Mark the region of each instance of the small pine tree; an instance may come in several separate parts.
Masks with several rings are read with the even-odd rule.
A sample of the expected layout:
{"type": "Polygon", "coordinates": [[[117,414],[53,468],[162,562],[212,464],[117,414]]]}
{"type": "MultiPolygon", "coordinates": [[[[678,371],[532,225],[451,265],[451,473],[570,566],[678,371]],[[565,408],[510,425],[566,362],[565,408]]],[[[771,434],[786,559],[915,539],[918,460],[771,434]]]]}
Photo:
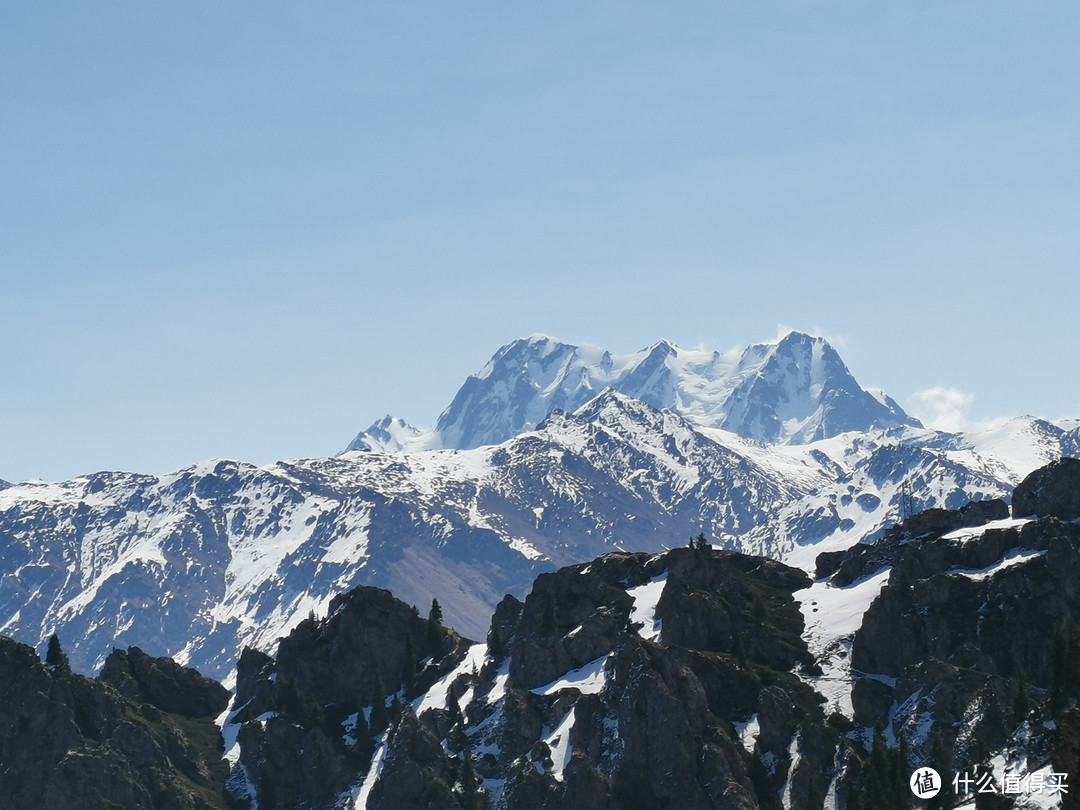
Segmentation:
{"type": "Polygon", "coordinates": [[[892,800],[892,806],[894,810],[905,810],[910,807],[910,790],[909,781],[912,770],[910,762],[911,757],[906,735],[900,731],[898,748],[893,757],[892,800]]]}
{"type": "Polygon", "coordinates": [[[53,633],[49,638],[48,643],[45,662],[47,667],[51,672],[59,674],[66,674],[71,672],[70,665],[67,656],[63,651],[57,634],[53,633]]]}
{"type": "Polygon", "coordinates": [[[1065,636],[1066,651],[1065,656],[1065,696],[1068,702],[1075,699],[1080,695],[1078,688],[1080,684],[1080,636],[1070,625],[1066,627],[1065,636]]]}
{"type": "Polygon", "coordinates": [[[436,598],[433,598],[429,612],[428,621],[441,625],[443,621],[443,612],[440,604],[436,598]]]}
{"type": "Polygon", "coordinates": [[[1068,643],[1064,629],[1059,628],[1054,637],[1051,656],[1051,669],[1050,707],[1055,716],[1067,703],[1067,685],[1069,662],[1068,643]]]}
{"type": "Polygon", "coordinates": [[[462,755],[459,772],[462,786],[462,804],[463,810],[485,810],[489,807],[487,797],[482,789],[472,764],[470,751],[466,750],[462,755]]]}
{"type": "Polygon", "coordinates": [[[312,698],[301,690],[298,683],[294,679],[286,678],[278,681],[277,694],[277,709],[281,714],[300,725],[310,728],[322,725],[325,719],[322,707],[312,698]]]}
{"type": "MultiPolygon", "coordinates": [[[[938,730],[935,728],[932,733],[931,740],[930,766],[935,769],[944,781],[948,780],[948,775],[952,770],[952,759],[938,730]]],[[[924,806],[929,810],[946,810],[951,806],[950,791],[946,791],[944,784],[936,796],[928,800],[924,806]]]]}
{"type": "Polygon", "coordinates": [[[893,780],[892,765],[887,744],[885,740],[883,727],[880,723],[875,727],[872,746],[866,769],[866,796],[867,804],[873,808],[888,808],[892,794],[893,780]]]}
{"type": "Polygon", "coordinates": [[[356,722],[352,734],[356,742],[355,749],[357,760],[362,763],[369,763],[374,752],[374,744],[372,731],[365,716],[365,712],[361,710],[357,714],[356,722]]]}

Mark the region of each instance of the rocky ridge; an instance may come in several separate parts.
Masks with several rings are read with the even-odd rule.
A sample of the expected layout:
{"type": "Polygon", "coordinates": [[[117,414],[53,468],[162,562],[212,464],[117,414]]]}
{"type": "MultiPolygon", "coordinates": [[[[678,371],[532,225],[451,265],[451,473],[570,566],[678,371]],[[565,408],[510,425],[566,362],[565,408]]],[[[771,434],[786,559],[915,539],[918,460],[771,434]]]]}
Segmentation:
{"type": "Polygon", "coordinates": [[[228,705],[229,694],[222,686],[166,659],[152,659],[136,648],[112,653],[100,678],[93,680],[73,673],[55,639],[45,664],[30,647],[0,637],[0,680],[4,685],[4,699],[0,704],[0,787],[5,809],[34,810],[45,807],[61,810],[209,810],[229,807],[224,787],[228,771],[221,759],[222,738],[214,720],[228,705]]]}
{"type": "Polygon", "coordinates": [[[234,461],[213,461],[163,476],[103,472],[59,484],[22,484],[0,494],[0,631],[42,648],[49,632],[61,632],[76,670],[97,671],[113,646],[139,646],[158,655],[167,654],[218,679],[229,679],[243,645],[267,651],[311,610],[324,613],[334,595],[361,583],[383,587],[421,608],[437,596],[450,624],[471,637],[484,636],[488,617],[504,593],[523,595],[536,575],[622,548],[659,552],[702,530],[725,548],[782,559],[813,572],[816,554],[882,535],[904,509],[956,508],[973,499],[1006,497],[1035,460],[1042,464],[1074,449],[1076,434],[1025,419],[992,442],[901,428],[874,435],[848,434],[821,442],[781,448],[749,442],[726,431],[709,429],[610,391],[572,413],[550,414],[536,430],[494,447],[406,454],[350,453],[335,459],[295,460],[260,468],[234,461]],[[1017,460],[1000,449],[1037,443],[1037,450],[1017,460]]]}
{"type": "MultiPolygon", "coordinates": [[[[1059,769],[1075,784],[1080,672],[1080,523],[1069,516],[1080,484],[1080,466],[1068,459],[1035,472],[1017,488],[1027,516],[1011,516],[1001,500],[917,514],[868,545],[821,557],[817,580],[784,563],[709,546],[704,537],[661,554],[617,552],[538,576],[525,599],[507,595],[495,609],[484,643],[473,643],[444,626],[437,603],[427,617],[382,589],[363,586],[333,598],[325,618],[312,612],[278,643],[274,656],[248,648],[240,658],[235,696],[223,726],[230,772],[226,790],[234,807],[385,808],[697,808],[869,808],[905,806],[906,777],[917,764],[932,764],[943,774],[966,771],[1049,779],[1059,769]]],[[[205,796],[225,779],[204,747],[197,756],[177,740],[224,707],[224,691],[193,671],[134,649],[113,652],[96,682],[72,674],[53,652],[44,666],[29,647],[0,641],[1,673],[14,692],[0,738],[1,778],[16,772],[18,807],[48,800],[58,807],[75,806],[69,796],[99,789],[90,774],[106,774],[124,807],[222,807],[205,796]],[[35,763],[63,775],[73,758],[90,765],[70,779],[33,778],[35,763]]],[[[976,807],[1055,807],[1049,796],[1010,796],[978,797],[976,807]]],[[[946,807],[963,800],[945,791],[946,807]]]]}

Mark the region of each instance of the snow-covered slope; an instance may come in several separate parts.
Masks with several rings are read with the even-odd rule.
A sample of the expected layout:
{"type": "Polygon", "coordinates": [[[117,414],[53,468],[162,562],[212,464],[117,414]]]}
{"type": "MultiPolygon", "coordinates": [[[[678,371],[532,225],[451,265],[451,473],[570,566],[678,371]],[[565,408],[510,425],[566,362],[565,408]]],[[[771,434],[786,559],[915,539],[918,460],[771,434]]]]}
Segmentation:
{"type": "Polygon", "coordinates": [[[113,646],[138,645],[154,655],[170,654],[217,677],[227,677],[242,644],[264,649],[339,592],[359,584],[379,585],[420,607],[438,597],[450,622],[467,637],[484,638],[489,614],[504,593],[523,593],[537,573],[620,549],[660,552],[704,531],[717,545],[785,560],[813,572],[817,555],[880,536],[902,516],[931,506],[958,507],[968,500],[1005,496],[1024,475],[1053,458],[1080,452],[1080,424],[1057,425],[1024,416],[981,434],[957,435],[922,429],[886,397],[863,391],[825,340],[793,333],[779,341],[724,355],[680,349],[664,342],[627,357],[537,336],[508,345],[464,385],[433,431],[423,432],[389,416],[364,435],[358,450],[329,459],[301,459],[259,467],[228,460],[202,463],[163,477],[103,472],[61,483],[25,482],[0,493],[0,631],[37,645],[58,629],[77,669],[96,669],[113,646]]]}
{"type": "Polygon", "coordinates": [[[430,449],[434,447],[465,449],[502,442],[534,427],[554,410],[574,411],[608,387],[651,406],[680,413],[701,426],[721,428],[753,440],[784,444],[801,444],[855,430],[865,431],[903,425],[918,426],[891,398],[861,389],[833,348],[822,338],[793,332],[774,343],[759,344],[728,353],[681,349],[665,340],[633,354],[618,356],[596,346],[567,344],[543,335],[518,340],[500,349],[481,370],[467,380],[431,431],[420,431],[388,415],[357,436],[347,448],[388,451],[430,449]]]}
{"type": "Polygon", "coordinates": [[[96,668],[113,647],[136,644],[153,654],[170,654],[217,677],[227,677],[243,644],[265,649],[313,610],[322,611],[332,596],[357,584],[376,584],[423,608],[437,596],[450,622],[468,637],[484,638],[489,613],[505,592],[522,594],[537,573],[618,549],[660,551],[703,531],[720,546],[783,558],[812,571],[815,555],[875,536],[898,520],[905,498],[917,509],[1005,495],[1027,469],[1006,466],[1075,447],[1077,434],[1030,420],[1017,420],[1007,432],[967,437],[903,427],[869,434],[851,433],[804,445],[767,445],[708,427],[609,390],[570,413],[553,413],[533,430],[496,446],[417,453],[350,452],[336,458],[282,462],[260,468],[234,461],[209,461],[163,477],[105,472],[57,484],[27,483],[0,492],[0,632],[39,645],[56,628],[78,669],[96,668]],[[1003,452],[1037,433],[1044,441],[1038,453],[1003,452]]]}

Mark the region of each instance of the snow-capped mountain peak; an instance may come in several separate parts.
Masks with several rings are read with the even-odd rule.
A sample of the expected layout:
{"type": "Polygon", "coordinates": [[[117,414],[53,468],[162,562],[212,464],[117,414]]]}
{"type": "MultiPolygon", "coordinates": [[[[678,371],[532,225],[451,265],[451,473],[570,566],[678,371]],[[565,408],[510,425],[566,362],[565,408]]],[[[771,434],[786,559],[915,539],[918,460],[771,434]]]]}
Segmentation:
{"type": "Polygon", "coordinates": [[[386,415],[356,436],[344,452],[358,450],[391,453],[396,452],[438,449],[438,435],[431,429],[426,430],[414,427],[398,417],[386,415]]]}
{"type": "Polygon", "coordinates": [[[500,348],[481,370],[468,378],[439,419],[433,432],[420,431],[388,417],[360,434],[348,448],[386,451],[443,448],[466,449],[503,442],[535,427],[553,410],[575,411],[608,387],[654,408],[674,411],[705,427],[722,428],[754,440],[780,444],[803,444],[852,430],[866,430],[919,424],[883,393],[871,393],[861,388],[826,339],[792,331],[774,343],[761,343],[725,353],[699,349],[684,349],[665,339],[632,354],[616,355],[598,346],[569,344],[539,333],[500,348]]]}

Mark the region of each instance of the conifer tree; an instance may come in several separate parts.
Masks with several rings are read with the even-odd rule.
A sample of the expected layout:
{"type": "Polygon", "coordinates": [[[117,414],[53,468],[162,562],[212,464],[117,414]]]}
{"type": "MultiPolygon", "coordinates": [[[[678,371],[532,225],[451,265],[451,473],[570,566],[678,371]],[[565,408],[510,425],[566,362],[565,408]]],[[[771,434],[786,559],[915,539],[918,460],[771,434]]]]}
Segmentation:
{"type": "Polygon", "coordinates": [[[1012,709],[1013,721],[1016,725],[1022,723],[1027,719],[1031,709],[1031,702],[1028,690],[1026,675],[1022,668],[1018,674],[1016,680],[1016,694],[1014,698],[1012,709]]]}
{"type": "Polygon", "coordinates": [[[1068,644],[1064,629],[1060,628],[1056,631],[1053,643],[1051,657],[1051,672],[1050,707],[1055,716],[1067,704],[1067,685],[1069,662],[1068,644]]]}
{"type": "Polygon", "coordinates": [[[900,731],[899,736],[898,748],[893,757],[892,800],[892,809],[897,810],[906,810],[910,805],[909,799],[911,796],[909,782],[912,771],[910,760],[910,752],[906,735],[900,731]]]}
{"type": "Polygon", "coordinates": [[[888,747],[884,737],[884,730],[880,722],[875,728],[872,746],[866,772],[866,798],[868,807],[876,808],[884,808],[889,807],[893,784],[893,776],[888,747]]]}
{"type": "Polygon", "coordinates": [[[369,763],[374,752],[374,743],[372,731],[365,716],[365,712],[361,710],[357,714],[356,722],[353,731],[353,736],[356,742],[355,748],[357,759],[362,763],[369,763]]]}
{"type": "Polygon", "coordinates": [[[67,674],[71,672],[70,665],[67,656],[62,650],[60,642],[56,632],[49,637],[45,662],[50,671],[60,674],[67,674]]]}
{"type": "Polygon", "coordinates": [[[929,799],[924,806],[929,810],[947,810],[951,805],[950,781],[952,776],[952,764],[951,757],[936,727],[932,732],[931,741],[930,766],[937,771],[941,778],[943,783],[939,792],[935,797],[929,799]]]}
{"type": "Polygon", "coordinates": [[[486,794],[482,789],[472,764],[470,751],[466,748],[461,754],[460,778],[462,786],[462,804],[463,810],[486,810],[489,806],[486,794]]]}
{"type": "Polygon", "coordinates": [[[278,681],[277,692],[277,709],[282,715],[299,724],[306,727],[313,727],[321,725],[325,719],[322,707],[311,697],[301,690],[296,680],[289,678],[278,681]]]}

